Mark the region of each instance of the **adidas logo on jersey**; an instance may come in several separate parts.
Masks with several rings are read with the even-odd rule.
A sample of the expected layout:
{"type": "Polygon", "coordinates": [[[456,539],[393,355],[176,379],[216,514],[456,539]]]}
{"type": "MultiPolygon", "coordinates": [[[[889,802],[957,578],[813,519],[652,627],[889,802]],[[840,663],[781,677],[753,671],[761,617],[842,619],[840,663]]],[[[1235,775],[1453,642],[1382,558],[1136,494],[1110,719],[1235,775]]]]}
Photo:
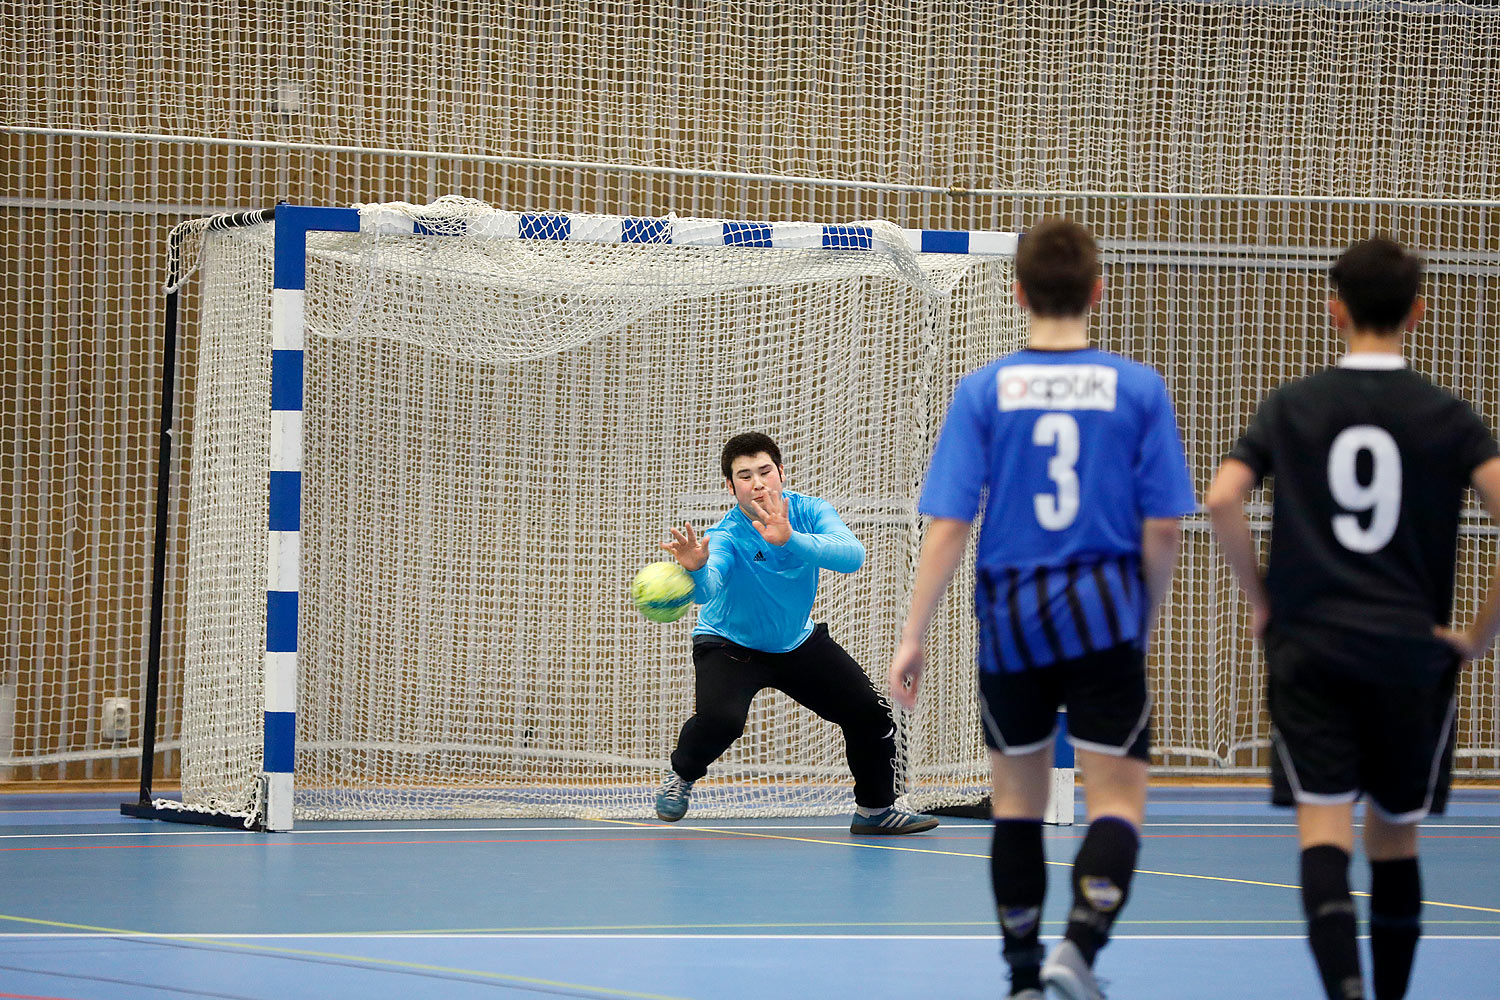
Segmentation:
{"type": "Polygon", "coordinates": [[[1036,409],[1059,410],[1115,410],[1118,370],[1104,365],[1083,364],[1079,365],[1017,365],[1002,367],[998,374],[998,401],[1001,411],[1036,409]]]}
{"type": "Polygon", "coordinates": [[[758,562],[764,562],[765,558],[762,551],[758,550],[755,555],[753,561],[758,562]]]}

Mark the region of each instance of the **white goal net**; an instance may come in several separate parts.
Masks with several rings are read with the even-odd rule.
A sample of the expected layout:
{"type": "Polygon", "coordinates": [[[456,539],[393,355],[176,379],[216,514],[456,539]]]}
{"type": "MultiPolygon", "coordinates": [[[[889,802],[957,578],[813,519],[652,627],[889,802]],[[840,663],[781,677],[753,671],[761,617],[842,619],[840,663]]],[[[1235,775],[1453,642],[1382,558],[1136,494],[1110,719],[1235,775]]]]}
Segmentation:
{"type": "MultiPolygon", "coordinates": [[[[869,551],[859,573],[824,575],[815,612],[881,687],[905,606],[921,530],[914,505],[937,425],[958,375],[1020,343],[1025,323],[1011,302],[1008,258],[912,252],[901,230],[880,223],[838,228],[803,249],[761,246],[762,228],[679,220],[637,222],[633,243],[585,241],[590,228],[619,237],[619,219],[552,219],[573,238],[494,239],[515,216],[451,200],[434,208],[366,207],[363,217],[426,233],[313,233],[307,238],[295,805],[300,818],[537,815],[645,816],[680,727],[692,712],[691,620],[653,625],[634,611],[627,585],[674,524],[710,525],[730,506],[717,458],[723,441],[746,429],[769,432],[782,447],[789,487],[830,499],[869,551]],[[750,246],[673,246],[694,229],[740,235],[750,246]]],[[[272,224],[202,236],[187,252],[202,261],[191,450],[182,786],[189,807],[239,814],[256,809],[263,725],[271,370],[272,224]]],[[[839,730],[769,690],[756,699],[744,736],[695,789],[694,814],[824,814],[853,806],[839,730]]],[[[899,772],[915,808],[975,800],[989,779],[972,693],[973,622],[962,584],[943,610],[923,709],[903,734],[899,772]]]]}

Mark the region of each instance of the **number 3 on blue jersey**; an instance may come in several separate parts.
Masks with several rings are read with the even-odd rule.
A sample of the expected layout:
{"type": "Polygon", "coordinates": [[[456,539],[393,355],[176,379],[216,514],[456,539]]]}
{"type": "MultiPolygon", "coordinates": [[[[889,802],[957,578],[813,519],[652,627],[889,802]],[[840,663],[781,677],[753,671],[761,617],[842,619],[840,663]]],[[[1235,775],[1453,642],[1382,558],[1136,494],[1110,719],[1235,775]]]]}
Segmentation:
{"type": "Polygon", "coordinates": [[[1056,486],[1056,493],[1038,493],[1033,496],[1035,514],[1039,524],[1045,529],[1053,531],[1064,530],[1076,520],[1080,504],[1079,480],[1075,470],[1079,454],[1079,430],[1077,422],[1071,414],[1060,412],[1049,412],[1041,415],[1034,424],[1031,441],[1038,446],[1055,448],[1054,453],[1048,461],[1047,473],[1056,486]]]}

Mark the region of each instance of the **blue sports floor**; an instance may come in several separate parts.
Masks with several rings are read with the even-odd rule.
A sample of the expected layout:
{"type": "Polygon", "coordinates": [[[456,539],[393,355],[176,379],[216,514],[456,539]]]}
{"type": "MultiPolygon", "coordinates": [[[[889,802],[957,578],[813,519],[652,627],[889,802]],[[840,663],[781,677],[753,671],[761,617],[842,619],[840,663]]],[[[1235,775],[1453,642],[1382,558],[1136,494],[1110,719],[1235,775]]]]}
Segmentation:
{"type": "MultiPolygon", "coordinates": [[[[302,825],[291,834],[264,835],[121,818],[116,794],[0,796],[0,996],[69,1000],[379,998],[689,998],[711,1000],[782,998],[998,998],[1005,990],[988,879],[989,826],[981,821],[947,820],[932,833],[892,839],[851,838],[840,819],[652,822],[526,820],[302,825]]],[[[1132,899],[1098,965],[1111,1000],[1240,1000],[1320,996],[1302,933],[1292,816],[1266,806],[1262,789],[1155,787],[1132,899]]],[[[1449,1000],[1500,998],[1500,792],[1463,788],[1445,816],[1423,828],[1425,929],[1410,997],[1449,1000]]],[[[1060,932],[1068,900],[1066,870],[1084,827],[1048,828],[1050,888],[1044,932],[1050,942],[1060,932]]],[[[1365,888],[1368,869],[1357,859],[1354,887],[1365,888]]]]}

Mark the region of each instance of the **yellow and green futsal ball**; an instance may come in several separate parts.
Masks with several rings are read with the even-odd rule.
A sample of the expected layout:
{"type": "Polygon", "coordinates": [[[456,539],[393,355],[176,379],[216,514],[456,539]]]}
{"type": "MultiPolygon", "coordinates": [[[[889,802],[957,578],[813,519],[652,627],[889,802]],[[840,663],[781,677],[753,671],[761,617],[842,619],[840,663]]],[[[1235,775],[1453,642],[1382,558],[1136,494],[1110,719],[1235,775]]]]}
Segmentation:
{"type": "Polygon", "coordinates": [[[694,583],[688,573],[675,561],[661,561],[648,564],[637,573],[631,585],[631,594],[637,608],[647,619],[658,622],[672,622],[682,617],[692,602],[694,583]]]}

